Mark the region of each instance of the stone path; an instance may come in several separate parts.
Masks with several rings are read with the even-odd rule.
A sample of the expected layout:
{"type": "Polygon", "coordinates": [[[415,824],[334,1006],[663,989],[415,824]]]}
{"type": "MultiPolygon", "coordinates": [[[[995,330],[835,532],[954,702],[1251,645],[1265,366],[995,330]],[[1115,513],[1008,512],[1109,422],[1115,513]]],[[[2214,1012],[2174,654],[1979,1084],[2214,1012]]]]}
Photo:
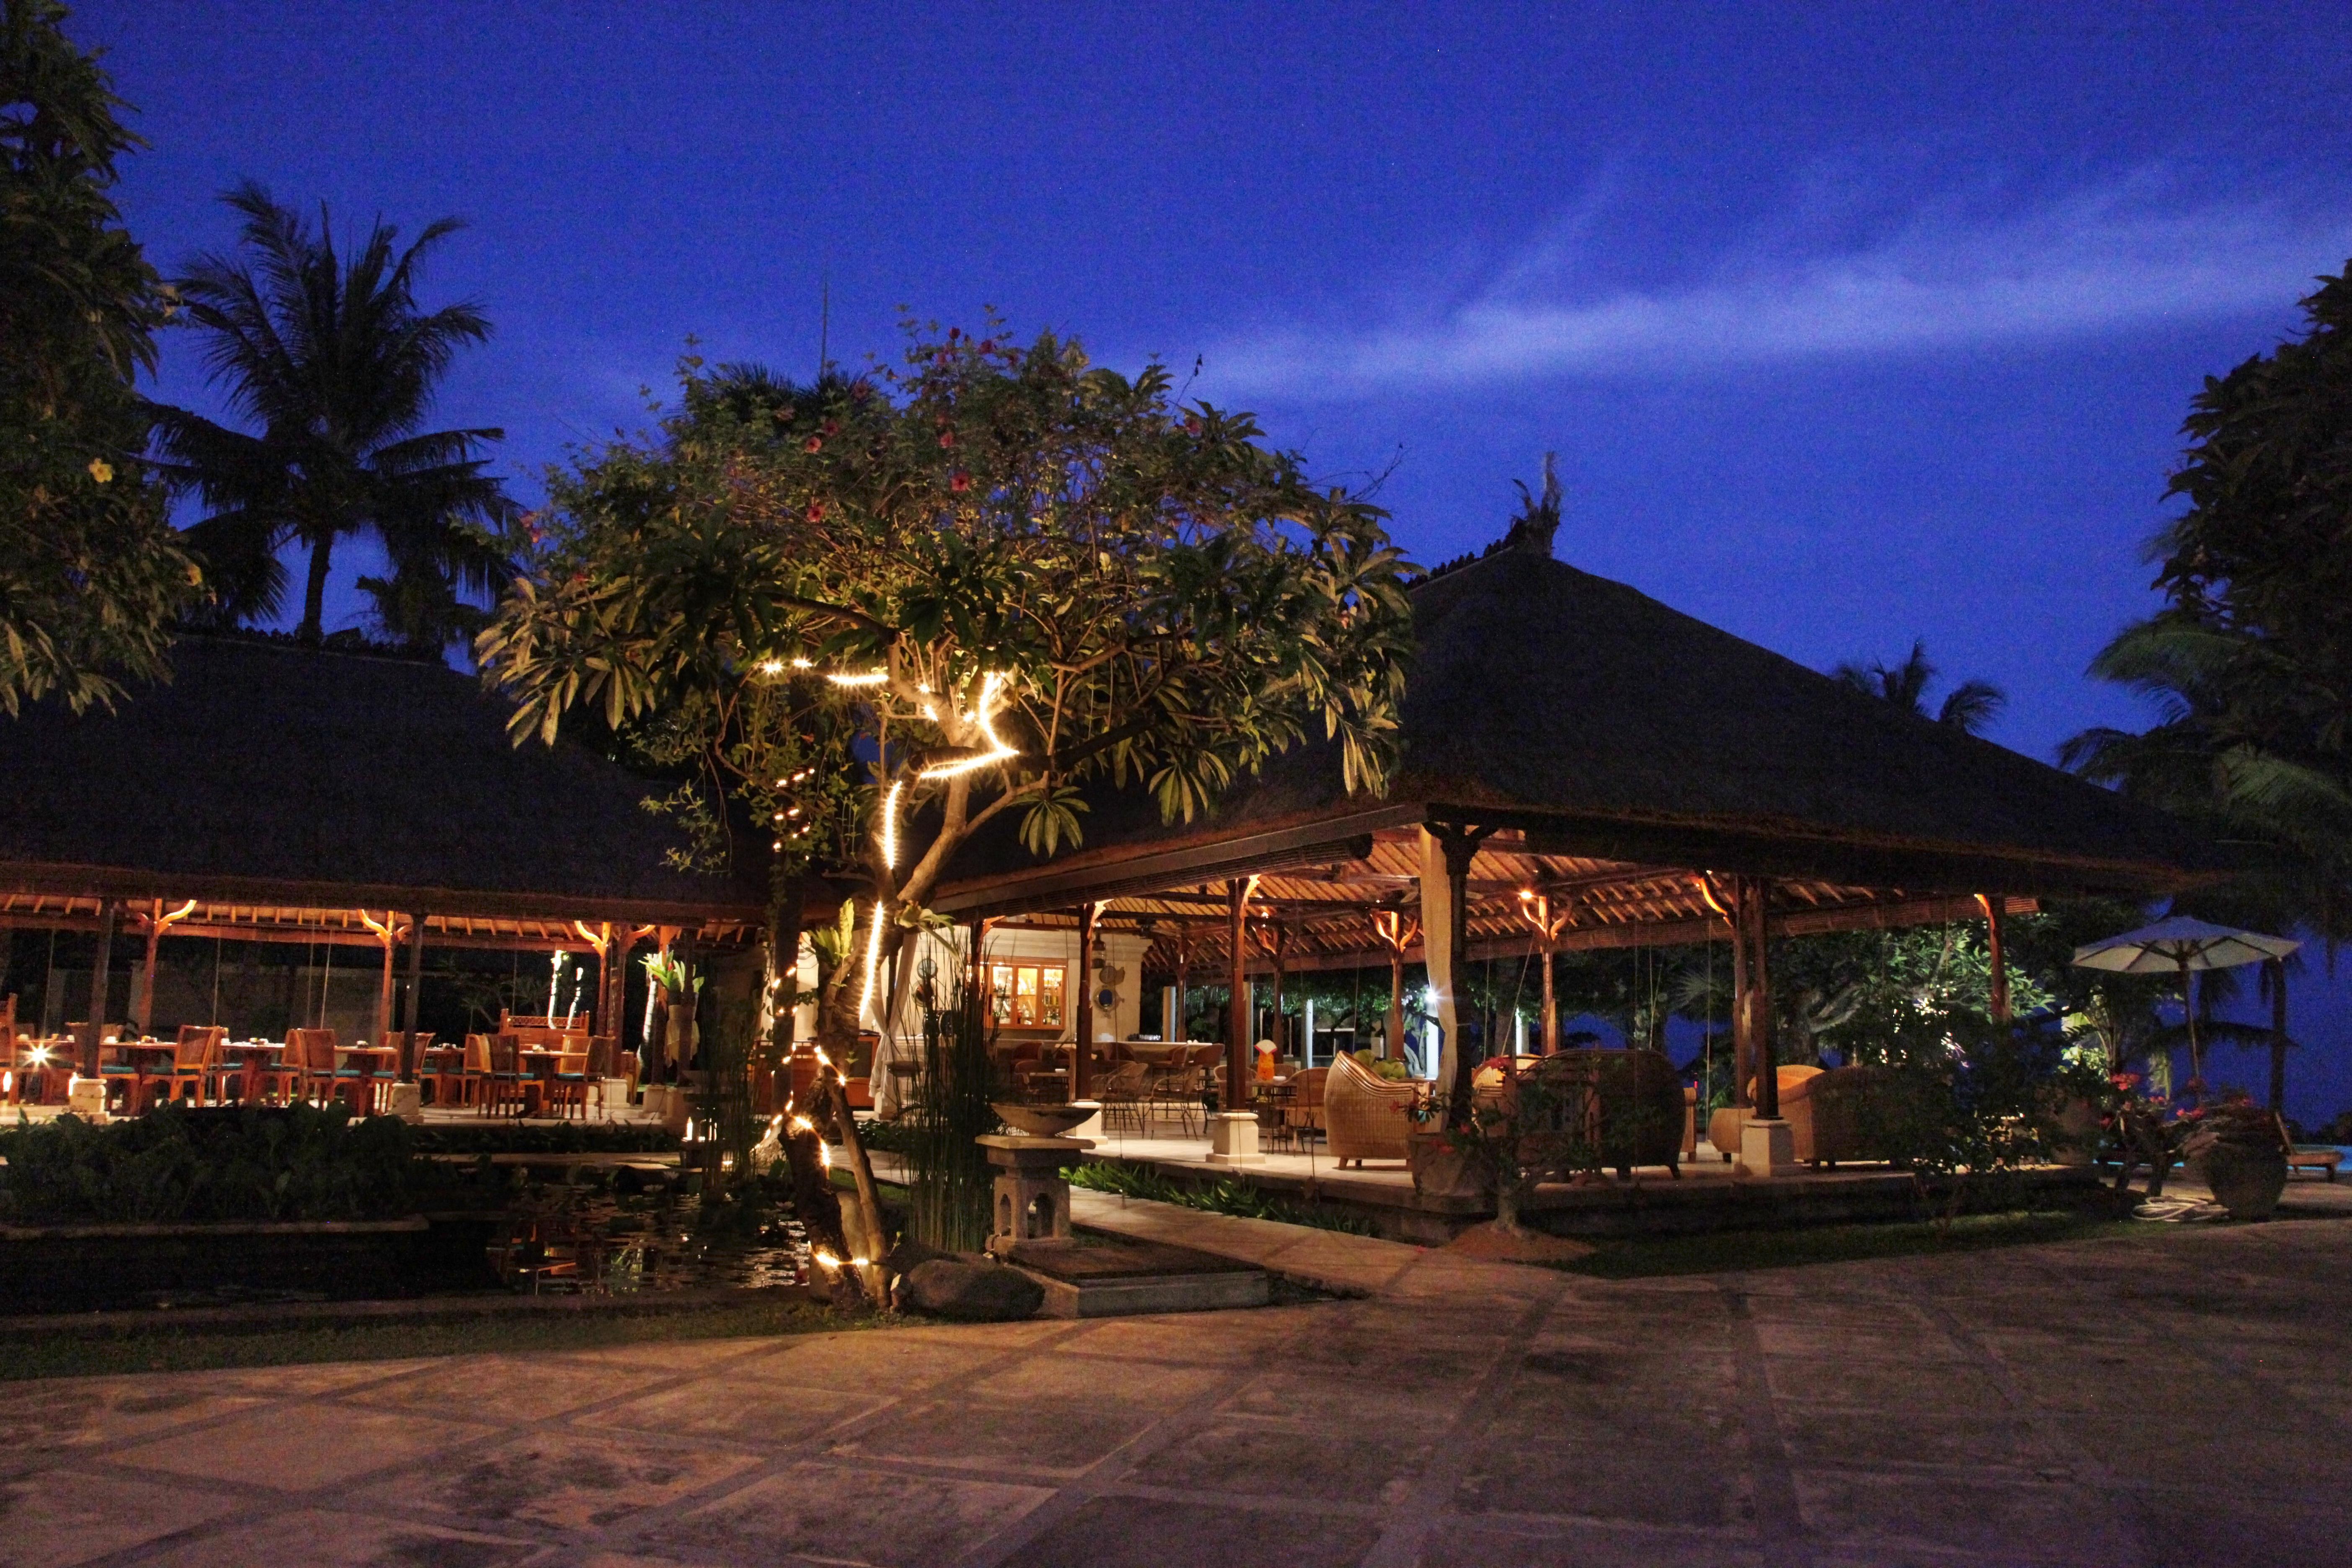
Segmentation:
{"type": "MultiPolygon", "coordinates": [[[[2324,1564],[2352,1560],[2352,1220],[2316,1219],[1899,1261],[1615,1285],[1239,1221],[1221,1240],[1371,1291],[1363,1298],[1253,1312],[982,1328],[918,1327],[788,1340],[0,1385],[0,1563],[501,1565],[871,1563],[898,1565],[1629,1565],[2324,1564]]],[[[1133,1204],[1120,1223],[1199,1242],[1203,1217],[1133,1204]]]]}

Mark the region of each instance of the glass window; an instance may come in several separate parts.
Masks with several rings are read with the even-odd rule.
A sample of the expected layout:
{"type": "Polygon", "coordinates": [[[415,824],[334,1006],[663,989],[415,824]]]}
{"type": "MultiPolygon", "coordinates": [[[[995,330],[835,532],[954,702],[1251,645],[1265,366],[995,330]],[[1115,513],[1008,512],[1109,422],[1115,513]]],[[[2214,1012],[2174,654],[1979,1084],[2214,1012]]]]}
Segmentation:
{"type": "Polygon", "coordinates": [[[1065,1015],[1066,966],[1055,964],[992,963],[989,971],[992,1016],[998,1024],[1016,1027],[1060,1027],[1065,1015]]]}
{"type": "Polygon", "coordinates": [[[1045,966],[1041,969],[1041,1021],[1046,1026],[1059,1027],[1063,1022],[1064,1015],[1063,1004],[1064,971],[1061,966],[1045,966]]]}

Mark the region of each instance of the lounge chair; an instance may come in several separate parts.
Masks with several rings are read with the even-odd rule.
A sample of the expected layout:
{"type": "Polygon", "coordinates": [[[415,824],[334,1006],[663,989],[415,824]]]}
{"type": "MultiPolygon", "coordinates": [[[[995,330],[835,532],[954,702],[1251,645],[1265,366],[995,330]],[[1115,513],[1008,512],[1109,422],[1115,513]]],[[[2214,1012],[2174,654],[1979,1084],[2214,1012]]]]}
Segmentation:
{"type": "Polygon", "coordinates": [[[1342,1055],[1335,1060],[1324,1085],[1323,1110],[1329,1155],[1343,1167],[1351,1162],[1360,1168],[1366,1159],[1405,1161],[1408,1138],[1417,1126],[1410,1112],[1423,1099],[1423,1086],[1415,1079],[1391,1080],[1381,1078],[1351,1056],[1342,1055]]]}

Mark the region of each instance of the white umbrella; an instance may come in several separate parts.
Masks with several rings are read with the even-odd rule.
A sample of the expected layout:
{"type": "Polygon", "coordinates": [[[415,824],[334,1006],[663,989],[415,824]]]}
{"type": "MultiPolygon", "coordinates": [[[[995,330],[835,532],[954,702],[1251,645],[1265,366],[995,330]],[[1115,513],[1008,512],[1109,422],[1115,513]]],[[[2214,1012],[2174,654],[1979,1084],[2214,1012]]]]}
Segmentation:
{"type": "Polygon", "coordinates": [[[2173,916],[2149,926],[2078,948],[2072,958],[2074,965],[2128,973],[2156,973],[2177,970],[2181,979],[2193,1076],[2202,1079],[2201,1056],[2197,1037],[2189,976],[2190,970],[2225,968],[2286,957],[2302,945],[2294,940],[2218,926],[2186,916],[2173,916]]]}

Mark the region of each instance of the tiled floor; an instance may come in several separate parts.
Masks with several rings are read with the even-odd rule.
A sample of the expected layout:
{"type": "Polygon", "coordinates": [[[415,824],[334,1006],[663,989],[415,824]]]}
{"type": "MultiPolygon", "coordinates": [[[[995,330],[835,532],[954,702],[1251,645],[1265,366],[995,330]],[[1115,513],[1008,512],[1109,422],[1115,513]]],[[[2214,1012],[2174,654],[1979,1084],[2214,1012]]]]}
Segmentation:
{"type": "Polygon", "coordinates": [[[900,1565],[1633,1565],[2318,1564],[2352,1560],[2352,1221],[2325,1217],[1893,1262],[1615,1284],[1086,1195],[1098,1220],[1308,1267],[1361,1297],[1244,1313],[975,1328],[908,1327],[811,1339],[0,1385],[0,1563],[437,1565],[877,1563],[900,1565]]]}

